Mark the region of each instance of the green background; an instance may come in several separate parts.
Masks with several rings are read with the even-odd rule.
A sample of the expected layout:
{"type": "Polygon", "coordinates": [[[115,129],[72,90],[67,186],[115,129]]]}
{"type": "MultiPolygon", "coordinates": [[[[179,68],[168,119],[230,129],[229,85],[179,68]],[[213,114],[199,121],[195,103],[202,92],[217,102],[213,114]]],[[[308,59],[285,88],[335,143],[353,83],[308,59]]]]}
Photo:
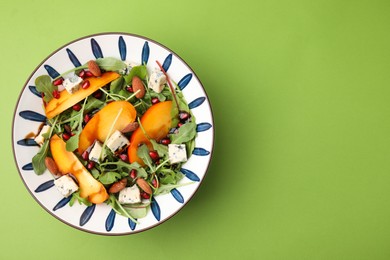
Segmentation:
{"type": "Polygon", "coordinates": [[[1,133],[0,168],[1,176],[0,259],[53,259],[207,259],[390,259],[390,167],[389,163],[390,135],[389,75],[390,63],[390,2],[386,0],[360,0],[352,1],[326,0],[316,1],[304,0],[212,1],[208,0],[188,1],[18,1],[0,2],[0,19],[1,133]],[[11,138],[12,118],[18,96],[31,72],[48,54],[70,41],[90,34],[109,31],[134,33],[149,37],[169,47],[189,63],[202,81],[212,104],[215,121],[216,138],[212,163],[203,184],[189,204],[174,217],[160,226],[136,235],[113,237],[98,236],[76,230],[55,219],[39,206],[26,190],[20,178],[13,159],[11,138]]]}

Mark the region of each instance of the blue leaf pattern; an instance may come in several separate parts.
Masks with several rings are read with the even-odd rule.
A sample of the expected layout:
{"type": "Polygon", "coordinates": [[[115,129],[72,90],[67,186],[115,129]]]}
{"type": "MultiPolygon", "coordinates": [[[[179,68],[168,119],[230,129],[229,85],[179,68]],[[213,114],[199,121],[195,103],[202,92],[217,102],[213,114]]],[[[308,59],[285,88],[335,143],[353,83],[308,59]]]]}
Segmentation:
{"type": "Polygon", "coordinates": [[[115,218],[116,214],[114,210],[112,209],[109,214],[107,218],[105,223],[105,227],[107,231],[111,231],[114,225],[115,218]]]}
{"type": "Polygon", "coordinates": [[[193,153],[195,155],[202,156],[206,156],[210,154],[210,152],[203,148],[194,148],[193,153]]]}
{"type": "Polygon", "coordinates": [[[175,188],[170,191],[170,192],[175,199],[180,203],[184,203],[184,199],[181,193],[175,188]]]}
{"type": "Polygon", "coordinates": [[[92,205],[87,207],[82,214],[80,218],[80,223],[79,221],[80,226],[82,226],[84,225],[89,221],[93,214],[95,210],[96,204],[92,204],[92,205]]]}
{"type": "Polygon", "coordinates": [[[188,85],[192,78],[192,73],[190,73],[186,75],[178,82],[178,88],[179,86],[180,90],[182,90],[188,85]]]}
{"type": "Polygon", "coordinates": [[[165,71],[166,72],[167,72],[171,64],[172,60],[172,54],[169,54],[165,59],[162,66],[165,71]]]}
{"type": "Polygon", "coordinates": [[[126,44],[122,36],[119,37],[118,46],[120,54],[121,60],[124,61],[126,60],[127,51],[126,44]]]}
{"type": "Polygon", "coordinates": [[[37,90],[35,86],[29,86],[29,90],[35,95],[40,98],[42,97],[40,92],[37,90]]]}
{"type": "Polygon", "coordinates": [[[96,59],[101,58],[103,58],[103,54],[101,49],[99,45],[96,40],[92,38],[91,41],[91,43],[92,51],[96,59]]]}
{"type": "Polygon", "coordinates": [[[193,181],[200,181],[200,178],[193,172],[187,169],[183,168],[181,168],[180,171],[189,179],[193,181]]]}
{"type": "Polygon", "coordinates": [[[24,110],[26,111],[21,111],[19,114],[21,117],[27,120],[29,120],[39,122],[44,122],[46,121],[46,117],[36,112],[29,110],[24,110]]]}
{"type": "Polygon", "coordinates": [[[204,102],[206,98],[204,97],[200,97],[196,99],[189,103],[188,105],[190,109],[193,109],[199,106],[204,102]]]}
{"type": "Polygon", "coordinates": [[[149,55],[150,51],[149,46],[147,41],[145,41],[142,51],[141,59],[141,63],[142,65],[146,65],[148,63],[149,55]]]}
{"type": "Polygon", "coordinates": [[[18,141],[17,142],[18,145],[27,146],[39,146],[35,141],[34,139],[22,139],[18,141]]]}
{"type": "Polygon", "coordinates": [[[71,61],[75,67],[78,67],[82,65],[78,59],[74,54],[68,47],[66,50],[68,54],[68,56],[71,61]]]}
{"type": "Polygon", "coordinates": [[[197,124],[196,131],[198,132],[202,132],[207,130],[211,128],[213,126],[209,123],[204,123],[206,122],[197,124]]]}
{"type": "Polygon", "coordinates": [[[157,202],[154,198],[152,198],[151,205],[151,209],[153,214],[157,221],[160,221],[161,215],[160,207],[159,206],[157,202]]]}
{"type": "Polygon", "coordinates": [[[136,226],[136,223],[134,222],[129,218],[128,219],[128,223],[131,230],[135,230],[136,226]]]}
{"type": "Polygon", "coordinates": [[[65,197],[58,202],[53,208],[53,211],[55,211],[63,207],[67,204],[68,204],[72,197],[73,196],[70,196],[66,198],[67,197],[65,197]]]}
{"type": "Polygon", "coordinates": [[[33,170],[33,166],[32,163],[29,163],[25,165],[22,167],[22,169],[27,171],[28,170],[33,170]]]}
{"type": "Polygon", "coordinates": [[[36,193],[38,193],[46,190],[54,186],[54,180],[50,180],[48,181],[47,181],[38,186],[35,190],[36,193]]]}
{"type": "Polygon", "coordinates": [[[44,67],[48,73],[50,77],[54,79],[55,78],[60,76],[60,75],[55,69],[48,65],[44,65],[44,67]]]}

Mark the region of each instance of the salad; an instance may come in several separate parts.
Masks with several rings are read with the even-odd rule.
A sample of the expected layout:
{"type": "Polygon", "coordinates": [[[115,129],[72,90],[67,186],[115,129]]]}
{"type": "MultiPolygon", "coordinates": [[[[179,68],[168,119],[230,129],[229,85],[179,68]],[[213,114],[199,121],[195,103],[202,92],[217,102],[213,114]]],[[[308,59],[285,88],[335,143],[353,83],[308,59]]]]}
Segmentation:
{"type": "Polygon", "coordinates": [[[190,183],[179,183],[183,176],[179,169],[187,161],[195,146],[196,122],[180,89],[169,77],[159,62],[150,74],[145,64],[136,64],[110,57],[87,61],[88,63],[65,72],[53,79],[46,75],[38,76],[35,81],[36,88],[41,94],[47,120],[40,128],[34,140],[40,145],[39,151],[33,158],[32,162],[35,173],[41,175],[47,170],[53,175],[55,185],[63,197],[70,197],[70,207],[77,201],[88,206],[94,204],[107,203],[119,214],[129,218],[134,221],[146,216],[154,196],[170,192],[173,189],[190,183]]]}

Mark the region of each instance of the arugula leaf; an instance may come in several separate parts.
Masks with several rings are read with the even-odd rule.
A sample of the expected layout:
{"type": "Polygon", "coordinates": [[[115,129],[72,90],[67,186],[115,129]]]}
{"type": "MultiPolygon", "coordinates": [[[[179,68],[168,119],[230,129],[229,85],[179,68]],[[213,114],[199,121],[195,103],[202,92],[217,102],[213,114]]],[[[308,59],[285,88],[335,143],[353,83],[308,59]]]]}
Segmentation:
{"type": "Polygon", "coordinates": [[[148,207],[150,206],[150,202],[146,203],[138,204],[126,204],[121,206],[133,217],[137,219],[142,218],[146,216],[148,211],[148,207]]]}
{"type": "Polygon", "coordinates": [[[73,206],[76,200],[77,202],[78,200],[79,204],[83,204],[87,206],[91,206],[93,204],[86,198],[82,198],[80,195],[80,190],[78,191],[73,193],[70,202],[69,200],[69,205],[72,206],[73,206]]]}
{"type": "Polygon", "coordinates": [[[109,171],[111,172],[106,172],[100,175],[98,179],[102,184],[106,185],[111,184],[115,182],[120,179],[122,177],[120,173],[109,171]]]}
{"type": "MultiPolygon", "coordinates": [[[[119,94],[119,93],[123,88],[125,81],[123,77],[120,77],[116,79],[110,83],[110,92],[115,94],[119,94]]],[[[130,94],[127,90],[126,92],[130,94]]]]}
{"type": "Polygon", "coordinates": [[[155,190],[154,194],[155,196],[157,195],[169,193],[172,189],[184,186],[195,183],[193,182],[187,182],[189,183],[175,184],[161,185],[160,187],[155,190]]]}
{"type": "Polygon", "coordinates": [[[104,102],[100,100],[93,97],[94,96],[89,96],[87,100],[85,105],[84,106],[84,112],[87,113],[95,109],[99,109],[103,107],[105,104],[104,102]]]}
{"type": "Polygon", "coordinates": [[[37,77],[35,81],[36,88],[39,92],[44,93],[44,100],[45,102],[49,102],[52,98],[53,100],[53,94],[52,94],[54,90],[58,90],[58,87],[53,85],[51,81],[51,78],[47,75],[44,75],[37,77]]]}
{"type": "Polygon", "coordinates": [[[78,148],[79,141],[79,137],[81,133],[82,132],[79,131],[75,132],[73,136],[68,140],[66,142],[66,150],[68,151],[72,151],[72,152],[78,148]]]}
{"type": "Polygon", "coordinates": [[[41,148],[37,154],[32,158],[32,162],[33,168],[36,174],[39,175],[43,174],[46,169],[45,160],[45,159],[47,156],[49,145],[49,139],[46,139],[43,144],[41,148]]]}
{"type": "Polygon", "coordinates": [[[195,147],[195,139],[196,138],[192,139],[186,143],[186,150],[188,158],[190,156],[191,156],[192,153],[195,147]]]}
{"type": "Polygon", "coordinates": [[[145,65],[141,65],[139,66],[134,66],[129,73],[130,74],[125,75],[124,78],[127,84],[129,84],[132,82],[132,78],[135,76],[139,77],[141,79],[145,80],[147,76],[147,69],[145,65]]]}
{"type": "Polygon", "coordinates": [[[173,134],[171,135],[171,139],[173,144],[181,144],[189,141],[196,137],[196,125],[194,121],[192,121],[184,124],[178,129],[178,133],[177,134],[173,134]]]}
{"type": "Polygon", "coordinates": [[[121,205],[115,196],[116,195],[111,194],[108,200],[107,199],[107,204],[110,205],[115,212],[121,215],[131,219],[133,222],[138,223],[134,217],[121,205]]]}
{"type": "Polygon", "coordinates": [[[126,66],[126,64],[122,61],[118,59],[111,57],[108,57],[104,58],[99,58],[95,60],[98,65],[100,68],[101,69],[108,71],[119,71],[125,68],[126,66]]]}
{"type": "Polygon", "coordinates": [[[144,162],[150,169],[153,173],[155,170],[153,165],[153,161],[149,155],[149,151],[148,147],[144,144],[140,146],[137,151],[137,154],[144,162]]]}
{"type": "Polygon", "coordinates": [[[154,139],[150,139],[151,144],[152,142],[153,148],[153,149],[157,151],[160,157],[167,157],[168,153],[168,147],[165,145],[157,143],[154,139]]]}

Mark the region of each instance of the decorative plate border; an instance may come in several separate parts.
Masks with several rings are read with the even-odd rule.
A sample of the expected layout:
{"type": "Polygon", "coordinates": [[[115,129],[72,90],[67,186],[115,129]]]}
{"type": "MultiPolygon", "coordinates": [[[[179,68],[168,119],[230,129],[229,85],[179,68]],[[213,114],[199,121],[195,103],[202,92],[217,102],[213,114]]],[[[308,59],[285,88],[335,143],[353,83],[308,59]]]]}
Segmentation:
{"type": "Polygon", "coordinates": [[[66,44],[53,52],[37,66],[24,85],[15,109],[12,127],[13,151],[16,165],[22,180],[33,198],[49,213],[66,224],[80,230],[96,234],[107,235],[124,235],[138,233],[154,227],[166,221],[176,214],[195,194],[206,174],[211,161],[214,144],[214,125],[211,106],[202,84],[190,66],[174,52],[165,46],[149,38],[135,34],[115,32],[110,32],[90,35],[80,38],[66,44]],[[152,201],[150,213],[138,225],[129,219],[116,214],[109,206],[104,204],[87,206],[77,204],[69,206],[69,198],[62,198],[54,187],[53,179],[50,174],[36,175],[33,171],[31,161],[32,156],[38,151],[38,146],[33,139],[21,137],[27,135],[30,130],[38,129],[39,124],[46,121],[42,107],[39,110],[40,94],[33,84],[36,76],[46,73],[53,78],[59,75],[58,71],[64,71],[71,66],[79,66],[93,57],[97,58],[113,56],[126,60],[147,64],[149,69],[156,66],[149,63],[152,58],[163,60],[163,68],[169,73],[173,71],[171,77],[183,92],[189,104],[191,111],[197,119],[197,129],[198,135],[195,141],[196,146],[191,157],[181,170],[187,182],[192,181],[196,183],[173,189],[170,194],[161,195],[152,201]],[[113,48],[113,39],[116,39],[117,49],[113,48]],[[91,53],[84,53],[89,49],[91,53]],[[65,60],[68,60],[70,64],[66,64],[65,60]],[[34,105],[31,108],[31,101],[34,105]]]}

